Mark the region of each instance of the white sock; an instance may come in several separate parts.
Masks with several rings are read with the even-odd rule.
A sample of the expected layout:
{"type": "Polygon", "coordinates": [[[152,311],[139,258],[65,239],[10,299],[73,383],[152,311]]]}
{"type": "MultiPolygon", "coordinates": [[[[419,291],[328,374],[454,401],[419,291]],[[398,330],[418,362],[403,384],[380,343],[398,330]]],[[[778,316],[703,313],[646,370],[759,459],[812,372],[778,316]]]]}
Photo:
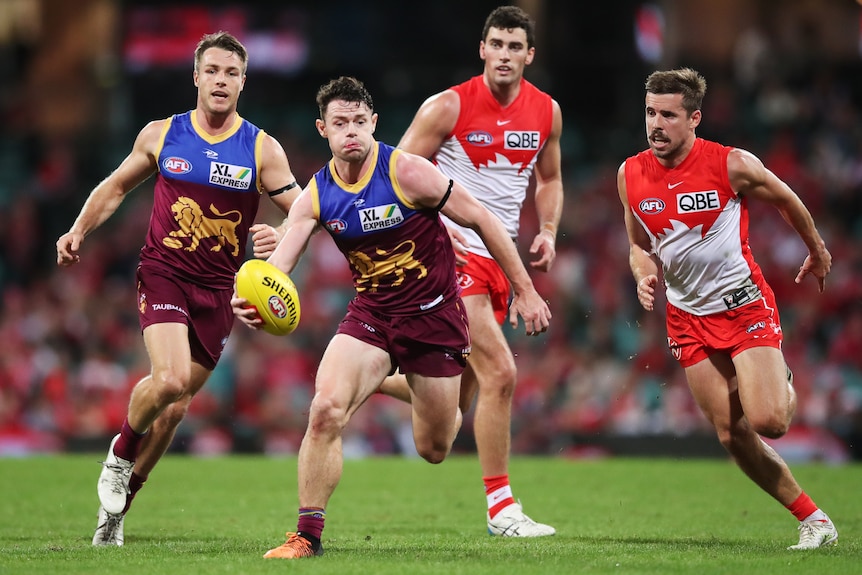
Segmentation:
{"type": "Polygon", "coordinates": [[[818,509],[815,512],[805,518],[802,522],[821,521],[829,521],[828,517],[822,510],[818,509]]]}

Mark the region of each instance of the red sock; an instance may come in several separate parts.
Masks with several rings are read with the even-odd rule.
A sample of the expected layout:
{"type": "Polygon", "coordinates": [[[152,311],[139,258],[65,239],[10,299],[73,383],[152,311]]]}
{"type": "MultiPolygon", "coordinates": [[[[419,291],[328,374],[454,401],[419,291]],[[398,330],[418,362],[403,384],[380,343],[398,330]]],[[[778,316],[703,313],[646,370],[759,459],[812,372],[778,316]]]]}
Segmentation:
{"type": "Polygon", "coordinates": [[[801,522],[819,509],[809,496],[803,491],[799,497],[786,508],[801,522]]]}
{"type": "Polygon", "coordinates": [[[490,518],[494,518],[499,512],[510,505],[515,503],[509,482],[508,474],[497,476],[483,477],[488,507],[488,511],[490,518]]]}
{"type": "Polygon", "coordinates": [[[324,526],[325,518],[325,510],[322,508],[299,508],[297,528],[297,532],[301,532],[313,536],[319,541],[321,537],[324,526]]]}
{"type": "Polygon", "coordinates": [[[135,461],[137,456],[141,441],[145,434],[134,431],[130,426],[128,422],[128,418],[126,418],[123,423],[119,439],[114,445],[113,453],[118,457],[130,461],[135,461]]]}

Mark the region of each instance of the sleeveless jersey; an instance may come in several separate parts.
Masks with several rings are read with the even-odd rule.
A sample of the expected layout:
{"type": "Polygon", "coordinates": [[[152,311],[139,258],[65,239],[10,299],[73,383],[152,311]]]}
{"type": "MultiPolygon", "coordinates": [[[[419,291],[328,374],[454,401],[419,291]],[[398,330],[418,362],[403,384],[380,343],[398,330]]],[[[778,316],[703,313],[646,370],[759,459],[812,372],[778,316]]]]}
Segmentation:
{"type": "Polygon", "coordinates": [[[154,189],[154,204],[145,244],[141,251],[141,263],[158,267],[185,280],[202,286],[222,289],[232,287],[234,275],[244,259],[249,230],[257,213],[260,197],[259,169],[260,165],[260,151],[265,132],[238,116],[234,126],[224,134],[210,136],[199,127],[192,111],[167,118],[156,153],[158,168],[154,189]]]}
{"type": "MultiPolygon", "coordinates": [[[[538,154],[544,145],[551,130],[553,113],[551,97],[522,78],[518,97],[508,106],[502,107],[487,88],[481,75],[451,88],[460,96],[460,112],[453,131],[448,135],[435,157],[435,162],[443,173],[461,184],[487,208],[501,220],[510,236],[515,240],[518,235],[521,209],[538,154]]],[[[461,227],[444,217],[447,225],[458,228],[468,241],[470,251],[485,257],[491,257],[480,237],[471,229],[461,227]]]]}
{"type": "Polygon", "coordinates": [[[348,184],[337,175],[332,160],[313,176],[309,186],[315,216],[329,233],[350,264],[356,295],[356,302],[373,311],[391,316],[420,314],[454,300],[459,296],[455,276],[455,259],[449,236],[437,210],[415,208],[404,196],[395,176],[395,164],[401,151],[377,141],[372,151],[372,167],[356,184],[348,184]]]}
{"type": "Polygon", "coordinates": [[[629,208],[649,234],[653,251],[661,261],[668,303],[695,315],[705,315],[729,310],[761,298],[761,290],[765,283],[761,270],[754,260],[749,244],[747,199],[735,195],[728,178],[727,157],[732,148],[697,138],[691,152],[679,166],[669,169],[661,165],[651,150],[643,151],[625,161],[625,177],[629,208]]]}

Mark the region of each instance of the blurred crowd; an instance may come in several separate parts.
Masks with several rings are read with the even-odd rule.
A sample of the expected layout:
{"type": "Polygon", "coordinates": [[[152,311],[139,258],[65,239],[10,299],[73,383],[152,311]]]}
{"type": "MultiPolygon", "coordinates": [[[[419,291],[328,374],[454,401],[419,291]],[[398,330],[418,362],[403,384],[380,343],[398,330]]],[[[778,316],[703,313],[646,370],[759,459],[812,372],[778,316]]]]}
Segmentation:
{"type": "MultiPolygon", "coordinates": [[[[119,212],[85,242],[80,264],[61,270],[54,263],[54,242],[71,224],[90,188],[116,164],[116,146],[131,146],[132,132],[122,142],[101,142],[115,154],[94,162],[97,152],[74,143],[7,140],[0,152],[8,172],[12,164],[19,177],[0,191],[0,456],[101,447],[120,428],[131,388],[149,369],[135,311],[134,269],[150,215],[151,181],[129,196],[119,212]]],[[[835,461],[862,459],[862,127],[859,94],[837,67],[810,65],[755,76],[704,70],[710,83],[699,135],[751,150],[798,193],[811,210],[835,262],[822,296],[812,278],[797,286],[793,280],[807,252],[796,234],[771,207],[752,206],[751,233],[754,254],[778,298],[785,339],[784,352],[794,375],[800,401],[795,424],[782,448],[796,458],[835,461]]],[[[601,438],[653,436],[671,438],[712,433],[688,393],[683,373],[666,348],[663,310],[646,314],[638,304],[627,260],[628,248],[615,177],[619,162],[646,145],[640,123],[626,127],[628,152],[620,157],[584,162],[576,154],[565,157],[566,199],[553,271],[534,275],[539,291],[549,299],[554,317],[550,331],[541,338],[526,338],[519,329],[508,331],[520,370],[514,398],[513,445],[514,453],[575,455],[607,452],[601,438]]],[[[352,294],[349,271],[327,236],[318,233],[294,276],[302,304],[301,325],[291,336],[279,338],[236,325],[219,367],[194,401],[173,449],[200,454],[233,452],[296,453],[304,430],[317,362],[352,294]]],[[[393,399],[374,395],[354,418],[345,437],[345,456],[413,452],[408,409],[393,399]]],[[[283,141],[297,175],[308,178],[328,158],[296,138],[264,125],[283,141]]],[[[455,449],[471,450],[471,416],[468,412],[455,449]]],[[[570,120],[562,147],[590,139],[570,120]]],[[[521,239],[537,233],[533,209],[525,206],[521,239]]],[[[264,208],[259,219],[276,225],[280,220],[264,208]]]]}

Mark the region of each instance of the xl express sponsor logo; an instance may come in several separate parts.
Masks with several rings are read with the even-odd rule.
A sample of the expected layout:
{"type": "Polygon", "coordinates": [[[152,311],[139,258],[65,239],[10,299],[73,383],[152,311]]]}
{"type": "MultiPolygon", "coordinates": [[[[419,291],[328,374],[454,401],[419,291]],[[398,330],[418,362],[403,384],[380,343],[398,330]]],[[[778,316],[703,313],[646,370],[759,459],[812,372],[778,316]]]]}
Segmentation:
{"type": "Polygon", "coordinates": [[[228,187],[236,189],[249,189],[251,184],[252,169],[248,167],[234,165],[217,162],[211,162],[210,166],[209,183],[216,185],[228,187]]]}
{"type": "Polygon", "coordinates": [[[359,210],[360,220],[363,232],[369,232],[392,227],[401,223],[404,219],[402,212],[397,204],[390,204],[359,210]]]}

